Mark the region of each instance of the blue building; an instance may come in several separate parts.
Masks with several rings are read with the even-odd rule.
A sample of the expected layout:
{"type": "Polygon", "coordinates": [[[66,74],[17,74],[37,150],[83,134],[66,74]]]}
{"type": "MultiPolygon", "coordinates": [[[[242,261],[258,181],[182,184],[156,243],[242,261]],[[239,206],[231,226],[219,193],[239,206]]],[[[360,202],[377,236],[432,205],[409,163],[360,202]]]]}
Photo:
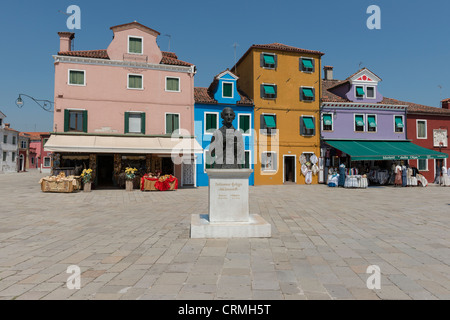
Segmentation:
{"type": "MultiPolygon", "coordinates": [[[[236,115],[233,125],[236,129],[242,130],[245,147],[245,168],[254,169],[252,157],[254,157],[253,147],[254,143],[254,106],[253,101],[237,88],[237,83],[238,77],[227,69],[223,72],[214,77],[214,80],[208,88],[198,87],[194,89],[195,107],[194,105],[195,135],[197,140],[204,150],[202,159],[197,159],[196,164],[197,186],[208,186],[208,176],[204,170],[210,167],[207,163],[206,159],[213,132],[222,126],[222,122],[220,114],[225,107],[231,107],[234,111],[236,115]]],[[[249,185],[254,185],[254,174],[252,173],[249,179],[249,185]]]]}

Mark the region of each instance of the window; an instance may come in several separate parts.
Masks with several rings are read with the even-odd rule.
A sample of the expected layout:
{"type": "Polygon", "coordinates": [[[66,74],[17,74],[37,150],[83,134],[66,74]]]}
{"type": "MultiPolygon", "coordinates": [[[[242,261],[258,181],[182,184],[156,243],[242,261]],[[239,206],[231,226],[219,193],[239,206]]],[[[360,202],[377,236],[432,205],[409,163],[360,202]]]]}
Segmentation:
{"type": "Polygon", "coordinates": [[[375,87],[369,86],[367,86],[366,89],[366,97],[372,99],[376,98],[375,97],[375,87]]]}
{"type": "Polygon", "coordinates": [[[274,54],[265,53],[261,53],[260,60],[260,66],[266,68],[271,69],[275,69],[277,66],[277,56],[274,54]]]}
{"type": "Polygon", "coordinates": [[[327,113],[329,114],[323,114],[322,117],[322,130],[325,131],[333,131],[333,114],[331,113],[327,113]]]}
{"type": "Polygon", "coordinates": [[[376,115],[368,115],[367,118],[367,126],[368,124],[367,131],[370,132],[376,132],[377,130],[377,128],[376,115]]]}
{"type": "Polygon", "coordinates": [[[207,133],[211,134],[216,130],[217,130],[219,125],[218,124],[219,118],[218,113],[205,113],[205,127],[204,132],[207,133]]]}
{"type": "Polygon", "coordinates": [[[16,138],[14,135],[12,138],[12,144],[15,145],[16,145],[16,138]]]}
{"type": "Polygon", "coordinates": [[[250,115],[244,114],[239,114],[238,117],[238,126],[239,130],[241,130],[243,134],[251,134],[250,131],[250,115]]]}
{"type": "Polygon", "coordinates": [[[260,119],[260,129],[267,132],[263,132],[263,133],[268,134],[276,134],[276,127],[277,129],[276,122],[276,115],[274,114],[261,114],[260,119]]]}
{"type": "Polygon", "coordinates": [[[6,161],[7,157],[7,152],[3,152],[3,161],[6,161]]]}
{"type": "Polygon", "coordinates": [[[270,99],[275,99],[277,96],[277,86],[273,84],[261,84],[261,98],[270,99]]]}
{"type": "Polygon", "coordinates": [[[3,120],[4,119],[0,118],[0,127],[2,124],[3,120]]]}
{"type": "Polygon", "coordinates": [[[222,85],[222,97],[227,98],[233,98],[233,90],[234,84],[231,82],[223,82],[222,85]]]}
{"type": "Polygon", "coordinates": [[[300,135],[307,136],[314,136],[315,134],[315,124],[314,117],[312,116],[301,116],[300,119],[300,135]]]}
{"type": "Polygon", "coordinates": [[[428,171],[428,160],[426,159],[419,159],[418,162],[418,168],[416,168],[420,171],[428,171]]]}
{"type": "Polygon", "coordinates": [[[128,49],[128,53],[135,54],[142,54],[143,52],[143,47],[142,42],[143,44],[143,38],[139,37],[129,37],[128,49]]]}
{"type": "Polygon", "coordinates": [[[309,87],[301,87],[300,90],[300,100],[303,101],[315,101],[315,88],[309,87]]]}
{"type": "Polygon", "coordinates": [[[145,134],[145,113],[141,112],[125,112],[125,120],[124,133],[140,133],[145,134]]]}
{"type": "Polygon", "coordinates": [[[85,110],[73,110],[68,109],[64,110],[64,132],[68,132],[72,131],[77,132],[87,132],[87,111],[85,110]]]}
{"type": "Polygon", "coordinates": [[[417,120],[417,138],[420,139],[426,139],[427,137],[427,124],[426,120],[417,120]]]}
{"type": "Polygon", "coordinates": [[[354,115],[354,131],[359,132],[364,132],[364,115],[354,115]]]}
{"type": "Polygon", "coordinates": [[[69,70],[69,85],[73,85],[84,86],[85,84],[85,71],[83,70],[69,70]]]}
{"type": "Polygon", "coordinates": [[[264,171],[276,171],[277,169],[277,156],[276,152],[263,152],[261,155],[261,170],[264,171]]]}
{"type": "Polygon", "coordinates": [[[25,141],[21,141],[21,147],[22,149],[26,149],[27,147],[27,142],[25,141]]]}
{"type": "Polygon", "coordinates": [[[307,72],[314,72],[314,59],[310,58],[300,58],[300,71],[307,72]]]}
{"type": "Polygon", "coordinates": [[[3,143],[5,143],[6,145],[7,141],[7,135],[4,135],[3,138],[3,143]]]}
{"type": "Polygon", "coordinates": [[[180,78],[170,77],[166,77],[166,86],[165,90],[167,91],[180,92],[180,78]]]}
{"type": "Polygon", "coordinates": [[[356,89],[356,97],[360,98],[364,98],[365,95],[364,88],[363,86],[356,86],[355,91],[356,89]]]}
{"type": "Polygon", "coordinates": [[[16,153],[14,152],[12,152],[12,161],[14,162],[16,159],[16,153]]]}
{"type": "Polygon", "coordinates": [[[50,157],[44,157],[44,162],[43,166],[46,167],[50,167],[50,157]]]}
{"type": "Polygon", "coordinates": [[[179,114],[166,114],[166,134],[171,134],[175,131],[179,129],[179,114]]]}
{"type": "Polygon", "coordinates": [[[43,142],[44,147],[47,142],[48,140],[48,138],[45,138],[44,137],[43,142]]]}
{"type": "Polygon", "coordinates": [[[128,89],[143,89],[143,76],[141,75],[135,75],[129,74],[128,77],[128,89]]]}
{"type": "Polygon", "coordinates": [[[404,129],[403,116],[395,116],[394,118],[394,122],[395,130],[393,130],[397,133],[403,133],[404,131],[404,129]]]}
{"type": "Polygon", "coordinates": [[[250,164],[251,156],[250,151],[245,150],[247,151],[244,152],[245,158],[243,166],[243,169],[250,169],[251,167],[251,162],[250,164]]]}
{"type": "Polygon", "coordinates": [[[31,157],[31,164],[34,165],[34,157],[31,157]]]}

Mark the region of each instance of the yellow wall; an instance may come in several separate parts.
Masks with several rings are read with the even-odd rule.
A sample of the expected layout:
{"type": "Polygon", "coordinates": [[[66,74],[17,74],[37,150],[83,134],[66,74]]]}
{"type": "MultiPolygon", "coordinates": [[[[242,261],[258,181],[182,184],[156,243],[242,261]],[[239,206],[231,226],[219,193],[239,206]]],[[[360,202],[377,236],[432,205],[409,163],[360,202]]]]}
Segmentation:
{"type": "MultiPolygon", "coordinates": [[[[255,106],[255,119],[254,123],[256,134],[255,149],[255,185],[283,184],[283,155],[295,156],[296,166],[296,184],[305,184],[305,177],[301,174],[299,158],[303,152],[314,152],[319,158],[320,154],[320,125],[321,67],[320,55],[287,52],[278,50],[263,50],[254,48],[238,63],[236,72],[239,77],[238,86],[253,99],[255,106]],[[274,140],[278,140],[279,147],[278,154],[278,171],[274,174],[264,174],[261,170],[260,156],[266,145],[270,145],[274,140]],[[266,136],[267,143],[261,143],[265,137],[261,137],[260,130],[260,117],[262,113],[275,113],[277,117],[277,128],[279,132],[277,137],[266,136]],[[302,116],[315,116],[316,135],[312,137],[300,136],[300,117],[302,116]],[[277,54],[277,68],[273,70],[260,67],[260,56],[261,52],[273,53],[277,54]],[[277,98],[272,100],[260,98],[260,87],[261,83],[272,83],[277,85],[277,98]],[[299,57],[315,58],[315,73],[306,73],[299,70],[299,57]],[[300,101],[299,92],[301,86],[315,87],[315,101],[311,102],[300,101]]],[[[318,183],[318,176],[314,175],[312,184],[318,183]]]]}

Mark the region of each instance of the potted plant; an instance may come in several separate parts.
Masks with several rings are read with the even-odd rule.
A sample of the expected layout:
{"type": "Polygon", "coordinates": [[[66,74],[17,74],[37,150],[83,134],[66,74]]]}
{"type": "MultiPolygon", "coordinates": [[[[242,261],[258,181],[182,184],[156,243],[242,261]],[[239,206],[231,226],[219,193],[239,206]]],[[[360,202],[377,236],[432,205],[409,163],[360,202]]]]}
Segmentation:
{"type": "Polygon", "coordinates": [[[138,171],[137,170],[136,168],[127,167],[125,170],[126,178],[126,191],[132,191],[133,189],[133,180],[134,180],[136,175],[134,174],[138,171]]]}
{"type": "Polygon", "coordinates": [[[92,169],[84,169],[81,175],[84,185],[84,192],[90,192],[91,190],[92,171],[92,169]]]}

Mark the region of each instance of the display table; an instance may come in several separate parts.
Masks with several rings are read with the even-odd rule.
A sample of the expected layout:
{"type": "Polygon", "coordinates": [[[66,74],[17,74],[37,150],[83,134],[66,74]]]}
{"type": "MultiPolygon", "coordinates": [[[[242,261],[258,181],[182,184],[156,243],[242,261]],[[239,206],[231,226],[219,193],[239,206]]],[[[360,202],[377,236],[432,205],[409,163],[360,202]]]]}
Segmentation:
{"type": "Polygon", "coordinates": [[[70,193],[81,189],[81,177],[77,176],[71,176],[65,177],[60,175],[58,176],[48,176],[40,179],[39,183],[41,184],[41,190],[44,192],[51,192],[70,193]]]}
{"type": "Polygon", "coordinates": [[[177,190],[178,188],[178,180],[176,177],[172,176],[165,176],[160,178],[147,176],[148,175],[144,175],[141,179],[141,183],[140,185],[141,191],[168,191],[177,190]]]}
{"type": "Polygon", "coordinates": [[[368,181],[366,176],[358,175],[349,175],[347,176],[346,177],[344,187],[347,188],[367,188],[368,184],[368,181]]]}

